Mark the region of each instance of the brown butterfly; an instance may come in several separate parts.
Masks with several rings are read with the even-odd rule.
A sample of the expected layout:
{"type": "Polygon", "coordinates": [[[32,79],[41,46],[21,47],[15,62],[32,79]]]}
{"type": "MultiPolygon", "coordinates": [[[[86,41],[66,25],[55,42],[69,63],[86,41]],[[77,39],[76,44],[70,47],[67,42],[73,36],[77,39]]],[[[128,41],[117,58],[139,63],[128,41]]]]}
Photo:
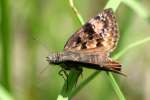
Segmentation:
{"type": "Polygon", "coordinates": [[[67,66],[62,66],[62,68],[66,70],[71,70],[69,69],[74,68],[78,70],[82,70],[82,67],[84,67],[99,70],[111,71],[117,73],[124,75],[124,74],[121,73],[121,64],[119,64],[119,62],[112,60],[109,56],[110,53],[116,48],[119,37],[118,25],[117,24],[116,19],[113,12],[111,8],[103,10],[103,12],[92,18],[87,22],[77,31],[71,36],[67,42],[64,47],[64,51],[60,53],[58,53],[52,54],[47,57],[48,62],[51,64],[64,64],[67,66]]]}

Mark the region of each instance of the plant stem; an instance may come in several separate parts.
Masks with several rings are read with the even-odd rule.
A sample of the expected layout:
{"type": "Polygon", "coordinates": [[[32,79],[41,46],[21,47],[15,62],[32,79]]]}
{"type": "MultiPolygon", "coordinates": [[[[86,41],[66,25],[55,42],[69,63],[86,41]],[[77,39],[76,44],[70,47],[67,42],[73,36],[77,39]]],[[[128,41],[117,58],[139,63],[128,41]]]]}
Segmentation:
{"type": "Polygon", "coordinates": [[[121,1],[132,9],[140,16],[145,19],[148,19],[149,18],[149,14],[147,10],[146,8],[145,10],[145,7],[140,5],[140,3],[138,1],[134,0],[123,0],[121,1]]]}
{"type": "Polygon", "coordinates": [[[117,95],[119,99],[120,100],[126,100],[119,87],[116,81],[115,80],[115,79],[112,74],[111,72],[106,73],[108,74],[108,77],[117,95]]]}
{"type": "Polygon", "coordinates": [[[121,4],[121,0],[109,0],[105,6],[105,10],[107,8],[112,8],[114,12],[115,11],[116,11],[120,4],[121,4]]]}
{"type": "Polygon", "coordinates": [[[113,58],[113,59],[117,59],[121,57],[123,55],[129,50],[133,49],[133,48],[143,44],[147,42],[150,42],[150,37],[147,37],[147,38],[140,40],[129,45],[125,48],[116,54],[113,58]]]}
{"type": "Polygon", "coordinates": [[[10,81],[9,79],[10,75],[10,71],[11,65],[10,67],[11,52],[10,53],[11,49],[11,37],[10,26],[9,13],[10,15],[9,10],[10,12],[9,5],[9,0],[1,0],[1,4],[0,2],[1,8],[1,12],[2,10],[1,15],[2,15],[1,18],[1,34],[2,38],[1,36],[2,42],[2,65],[3,67],[1,71],[2,73],[2,79],[1,81],[5,88],[8,88],[6,89],[10,90],[10,81]]]}
{"type": "Polygon", "coordinates": [[[78,19],[78,20],[82,26],[83,24],[84,26],[84,21],[82,17],[77,9],[74,5],[74,4],[73,0],[69,0],[69,2],[70,6],[76,15],[78,19]]]}

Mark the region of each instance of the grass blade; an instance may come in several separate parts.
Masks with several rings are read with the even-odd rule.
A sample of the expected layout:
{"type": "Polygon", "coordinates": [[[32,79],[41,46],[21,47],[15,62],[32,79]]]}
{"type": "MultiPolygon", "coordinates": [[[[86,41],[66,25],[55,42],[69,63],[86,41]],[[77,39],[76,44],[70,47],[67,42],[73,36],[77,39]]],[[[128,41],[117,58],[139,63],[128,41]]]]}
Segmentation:
{"type": "Polygon", "coordinates": [[[115,80],[115,79],[112,74],[111,72],[106,73],[108,74],[108,77],[116,93],[119,98],[119,100],[126,100],[119,87],[116,81],[115,80]]]}
{"type": "Polygon", "coordinates": [[[9,16],[10,12],[8,11],[10,11],[9,6],[9,0],[1,0],[1,4],[0,2],[1,8],[1,20],[2,18],[1,23],[1,34],[2,38],[1,36],[2,42],[2,71],[1,69],[2,74],[2,78],[1,82],[6,89],[10,90],[10,78],[9,80],[10,74],[10,69],[11,65],[10,67],[11,52],[11,36],[10,25],[10,21],[9,16]]]}
{"type": "Polygon", "coordinates": [[[133,43],[129,45],[124,49],[122,50],[113,57],[113,59],[117,59],[124,55],[127,51],[133,49],[133,48],[143,44],[147,42],[150,42],[150,37],[146,37],[148,38],[145,38],[136,42],[133,43]]]}
{"type": "Polygon", "coordinates": [[[119,6],[120,5],[122,1],[120,0],[109,0],[106,5],[105,8],[112,8],[114,12],[115,11],[116,11],[119,6]]]}
{"type": "Polygon", "coordinates": [[[135,12],[140,16],[145,19],[148,19],[149,18],[149,14],[145,7],[140,5],[140,3],[138,1],[134,0],[122,0],[122,2],[132,9],[135,11],[133,12],[135,12]]]}

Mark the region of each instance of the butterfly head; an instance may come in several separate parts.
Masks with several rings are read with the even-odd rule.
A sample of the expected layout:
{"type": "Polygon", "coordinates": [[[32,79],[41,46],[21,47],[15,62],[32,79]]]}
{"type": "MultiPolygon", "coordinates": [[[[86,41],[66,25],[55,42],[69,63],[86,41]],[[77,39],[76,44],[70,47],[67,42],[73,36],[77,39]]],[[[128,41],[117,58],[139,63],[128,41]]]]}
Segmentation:
{"type": "Polygon", "coordinates": [[[52,53],[54,54],[50,54],[47,58],[46,56],[48,62],[50,63],[48,64],[58,64],[62,61],[61,57],[61,53],[52,53]]]}

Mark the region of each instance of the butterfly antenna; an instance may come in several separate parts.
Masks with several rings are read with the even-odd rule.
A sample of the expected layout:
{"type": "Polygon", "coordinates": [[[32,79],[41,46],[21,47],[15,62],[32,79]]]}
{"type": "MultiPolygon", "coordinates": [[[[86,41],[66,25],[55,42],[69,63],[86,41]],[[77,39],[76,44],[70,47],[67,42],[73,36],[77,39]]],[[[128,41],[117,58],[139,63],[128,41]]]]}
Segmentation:
{"type": "Polygon", "coordinates": [[[41,74],[47,70],[49,68],[48,65],[42,69],[39,73],[40,74],[41,74]]]}
{"type": "Polygon", "coordinates": [[[47,43],[42,42],[39,38],[35,37],[32,35],[32,39],[36,41],[46,49],[50,51],[51,50],[47,47],[49,46],[45,44],[47,43]]]}

